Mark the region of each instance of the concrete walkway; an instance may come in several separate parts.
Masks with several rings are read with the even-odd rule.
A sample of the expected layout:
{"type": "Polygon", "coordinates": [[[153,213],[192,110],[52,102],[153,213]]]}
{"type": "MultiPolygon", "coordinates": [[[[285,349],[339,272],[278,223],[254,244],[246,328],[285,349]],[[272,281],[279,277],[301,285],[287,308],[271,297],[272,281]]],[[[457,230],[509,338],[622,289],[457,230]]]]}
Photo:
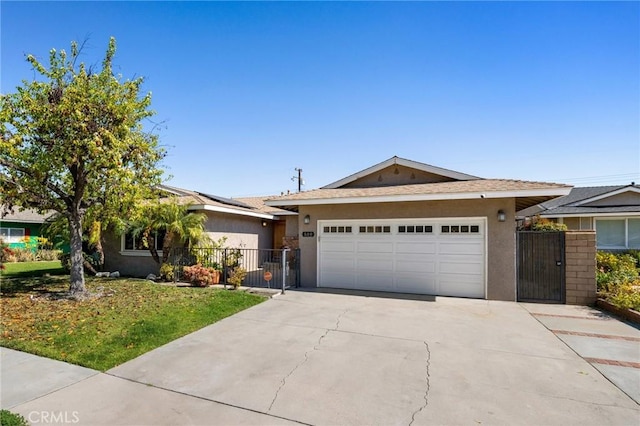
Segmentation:
{"type": "MultiPolygon", "coordinates": [[[[617,360],[620,348],[607,352],[606,342],[620,342],[610,338],[585,360],[563,342],[562,337],[593,337],[565,333],[573,330],[542,322],[577,316],[574,307],[444,298],[435,301],[391,299],[356,295],[292,291],[177,340],[102,374],[70,365],[59,370],[57,362],[2,349],[1,406],[23,415],[33,424],[43,423],[43,416],[66,416],[77,424],[131,425],[182,424],[385,424],[475,424],[620,425],[639,424],[640,405],[601,374],[593,359],[617,360]],[[19,389],[28,383],[32,388],[28,393],[19,389]]],[[[595,327],[575,332],[623,336],[597,321],[578,318],[595,327]]],[[[611,318],[609,325],[620,324],[632,339],[639,337],[636,330],[611,318]]]]}
{"type": "Polygon", "coordinates": [[[600,372],[609,380],[633,399],[640,405],[640,330],[636,327],[618,320],[614,316],[593,308],[581,306],[548,305],[540,304],[522,304],[524,308],[568,346],[600,372]]]}

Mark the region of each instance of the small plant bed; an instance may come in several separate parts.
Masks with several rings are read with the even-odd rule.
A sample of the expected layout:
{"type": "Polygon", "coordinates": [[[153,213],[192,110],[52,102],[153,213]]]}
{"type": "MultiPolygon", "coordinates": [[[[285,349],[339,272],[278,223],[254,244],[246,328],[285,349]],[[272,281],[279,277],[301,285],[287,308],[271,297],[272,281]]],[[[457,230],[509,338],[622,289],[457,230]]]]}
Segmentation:
{"type": "Polygon", "coordinates": [[[626,309],[633,318],[633,310],[637,314],[640,310],[640,277],[638,269],[638,252],[626,253],[618,253],[598,252],[596,256],[597,264],[597,269],[596,273],[598,290],[598,295],[605,303],[599,303],[605,310],[607,307],[616,308],[619,312],[613,312],[619,314],[626,309]]]}
{"type": "Polygon", "coordinates": [[[231,292],[208,288],[162,286],[146,280],[130,279],[87,278],[87,290],[104,296],[80,301],[51,297],[57,294],[63,295],[68,290],[69,276],[50,276],[46,277],[3,279],[1,289],[0,345],[6,347],[103,371],[107,370],[198,329],[266,300],[262,297],[244,292],[231,292]]]}
{"type": "Polygon", "coordinates": [[[54,275],[59,275],[64,273],[64,270],[59,260],[54,261],[40,261],[26,262],[4,263],[4,269],[0,273],[3,278],[14,277],[42,276],[47,274],[54,275]]]}

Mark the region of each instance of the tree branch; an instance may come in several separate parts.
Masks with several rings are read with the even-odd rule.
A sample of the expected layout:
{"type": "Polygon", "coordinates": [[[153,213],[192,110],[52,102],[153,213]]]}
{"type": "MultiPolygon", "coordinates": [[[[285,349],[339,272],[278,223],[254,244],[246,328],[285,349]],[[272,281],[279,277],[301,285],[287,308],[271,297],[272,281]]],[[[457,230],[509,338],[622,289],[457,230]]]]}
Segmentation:
{"type": "MultiPolygon", "coordinates": [[[[0,158],[0,166],[6,167],[10,169],[18,171],[34,179],[39,178],[29,169],[2,158],[0,158]]],[[[46,188],[58,195],[61,199],[66,200],[69,198],[69,194],[67,194],[60,188],[56,185],[49,181],[45,180],[41,182],[46,188]]]]}

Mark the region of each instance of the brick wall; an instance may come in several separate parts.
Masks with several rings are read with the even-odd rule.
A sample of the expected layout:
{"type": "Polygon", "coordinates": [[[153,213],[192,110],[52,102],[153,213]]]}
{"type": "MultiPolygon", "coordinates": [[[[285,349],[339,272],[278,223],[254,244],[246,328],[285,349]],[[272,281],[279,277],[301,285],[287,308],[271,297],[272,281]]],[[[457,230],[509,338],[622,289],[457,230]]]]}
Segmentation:
{"type": "Polygon", "coordinates": [[[566,287],[566,304],[583,305],[590,305],[595,303],[596,299],[596,235],[595,231],[567,231],[565,235],[566,287]]]}

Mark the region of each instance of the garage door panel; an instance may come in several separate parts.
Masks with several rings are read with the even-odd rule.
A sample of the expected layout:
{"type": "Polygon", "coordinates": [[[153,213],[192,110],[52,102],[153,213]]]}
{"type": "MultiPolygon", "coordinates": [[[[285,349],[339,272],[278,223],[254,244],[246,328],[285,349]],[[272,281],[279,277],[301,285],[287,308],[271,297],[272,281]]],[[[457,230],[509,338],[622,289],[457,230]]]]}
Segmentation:
{"type": "Polygon", "coordinates": [[[472,279],[468,276],[466,281],[463,277],[450,278],[443,276],[440,280],[438,288],[438,294],[446,296],[463,297],[484,297],[484,286],[482,280],[472,279]]]}
{"type": "Polygon", "coordinates": [[[483,253],[484,249],[484,245],[482,241],[474,241],[466,241],[444,242],[439,243],[439,247],[438,254],[457,254],[461,255],[472,254],[479,254],[483,253]]]}
{"type": "Polygon", "coordinates": [[[357,264],[357,270],[361,273],[366,273],[366,271],[382,271],[390,273],[394,272],[393,271],[393,259],[388,257],[387,258],[373,259],[358,259],[357,264]]]}
{"type": "Polygon", "coordinates": [[[399,273],[403,272],[408,273],[436,273],[436,261],[422,261],[396,260],[396,270],[399,273]]]}
{"type": "Polygon", "coordinates": [[[339,252],[339,253],[350,252],[355,252],[355,242],[346,240],[331,240],[327,239],[326,241],[323,241],[322,247],[324,253],[339,252]]]}
{"type": "Polygon", "coordinates": [[[323,272],[321,278],[320,287],[344,288],[351,289],[355,288],[355,276],[352,274],[339,273],[323,272]]]}
{"type": "Polygon", "coordinates": [[[385,253],[389,254],[393,253],[393,243],[390,241],[383,242],[379,241],[357,241],[357,249],[358,253],[385,253]]]}
{"type": "Polygon", "coordinates": [[[436,280],[434,275],[428,275],[417,276],[414,274],[408,274],[396,273],[396,291],[400,292],[424,294],[436,294],[436,280]]]}
{"type": "Polygon", "coordinates": [[[459,262],[439,262],[439,274],[452,274],[457,275],[462,274],[467,275],[471,274],[476,275],[482,274],[483,270],[483,265],[476,263],[468,263],[457,261],[459,262]]]}
{"type": "Polygon", "coordinates": [[[434,242],[396,242],[396,253],[401,254],[435,254],[437,251],[437,244],[434,240],[434,242]]]}
{"type": "Polygon", "coordinates": [[[367,289],[379,291],[394,291],[394,278],[392,273],[381,273],[369,272],[367,273],[359,273],[356,279],[356,287],[360,289],[367,289]]]}

